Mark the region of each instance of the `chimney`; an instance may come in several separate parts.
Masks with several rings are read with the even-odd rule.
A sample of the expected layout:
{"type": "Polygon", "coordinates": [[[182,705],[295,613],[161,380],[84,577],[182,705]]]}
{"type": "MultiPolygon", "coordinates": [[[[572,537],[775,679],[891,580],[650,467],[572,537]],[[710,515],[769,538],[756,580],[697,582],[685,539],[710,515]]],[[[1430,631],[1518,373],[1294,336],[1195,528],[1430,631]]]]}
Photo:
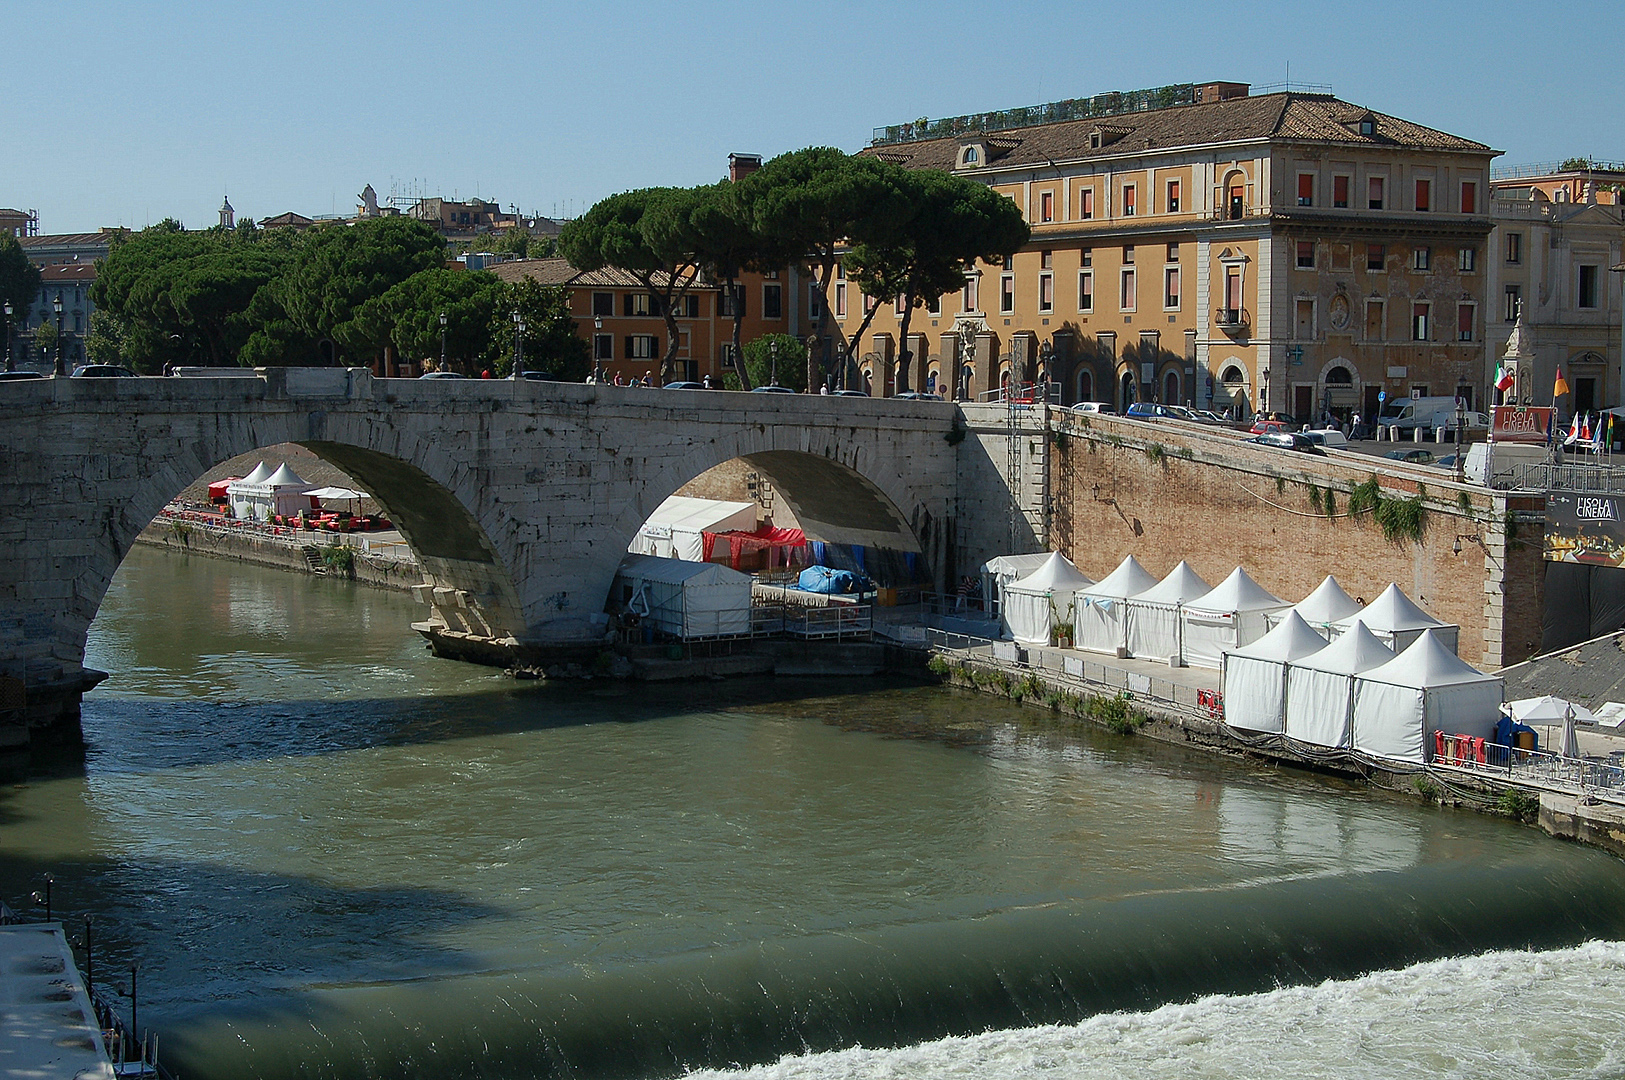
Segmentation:
{"type": "Polygon", "coordinates": [[[1200,85],[1196,89],[1195,100],[1197,104],[1211,103],[1249,96],[1250,84],[1227,82],[1214,82],[1200,85]]]}
{"type": "Polygon", "coordinates": [[[735,182],[760,169],[762,164],[762,155],[730,153],[729,158],[729,181],[735,182]]]}

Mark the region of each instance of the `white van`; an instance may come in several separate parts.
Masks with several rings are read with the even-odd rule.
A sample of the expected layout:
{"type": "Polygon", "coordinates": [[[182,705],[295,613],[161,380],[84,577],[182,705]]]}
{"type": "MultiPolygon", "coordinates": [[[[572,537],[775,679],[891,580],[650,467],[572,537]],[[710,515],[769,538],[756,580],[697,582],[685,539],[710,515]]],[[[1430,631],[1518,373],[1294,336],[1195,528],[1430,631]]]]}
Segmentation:
{"type": "Polygon", "coordinates": [[[1425,431],[1453,426],[1457,402],[1455,397],[1431,396],[1416,398],[1395,398],[1385,403],[1376,421],[1377,426],[1391,428],[1390,437],[1400,431],[1409,432],[1420,427],[1425,431]]]}
{"type": "Polygon", "coordinates": [[[1545,445],[1503,442],[1495,444],[1493,450],[1493,476],[1489,475],[1492,462],[1489,444],[1482,442],[1476,442],[1465,448],[1464,477],[1467,481],[1499,488],[1509,488],[1527,481],[1529,467],[1550,460],[1553,454],[1545,445]]]}

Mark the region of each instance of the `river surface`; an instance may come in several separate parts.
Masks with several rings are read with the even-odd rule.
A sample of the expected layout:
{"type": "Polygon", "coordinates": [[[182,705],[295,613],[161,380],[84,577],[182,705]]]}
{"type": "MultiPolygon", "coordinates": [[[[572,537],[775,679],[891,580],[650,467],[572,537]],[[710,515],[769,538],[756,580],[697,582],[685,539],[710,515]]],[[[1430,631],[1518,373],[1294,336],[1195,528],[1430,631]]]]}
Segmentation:
{"type": "Polygon", "coordinates": [[[1437,810],[1326,778],[1225,761],[1094,730],[1050,731],[1047,716],[974,694],[878,681],[734,681],[688,686],[523,683],[428,655],[406,625],[417,613],[405,595],[138,548],[120,571],[92,630],[87,662],[114,674],[85,701],[86,767],[7,788],[0,806],[0,875],[14,904],[52,872],[56,911],[95,915],[96,978],[125,991],[138,960],[140,1019],[183,1080],[313,1077],[665,1077],[693,1073],[777,1077],[1625,1076],[1625,864],[1488,816],[1437,810]]]}

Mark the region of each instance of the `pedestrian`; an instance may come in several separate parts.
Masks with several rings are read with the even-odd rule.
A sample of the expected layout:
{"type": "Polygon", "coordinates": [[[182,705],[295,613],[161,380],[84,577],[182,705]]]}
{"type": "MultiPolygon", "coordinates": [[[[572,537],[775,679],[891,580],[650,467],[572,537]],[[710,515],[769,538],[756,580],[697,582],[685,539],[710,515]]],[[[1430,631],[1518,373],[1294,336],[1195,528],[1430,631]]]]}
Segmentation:
{"type": "Polygon", "coordinates": [[[654,383],[651,370],[646,370],[642,380],[642,385],[645,387],[653,387],[654,383]]]}
{"type": "Polygon", "coordinates": [[[1362,416],[1356,409],[1351,418],[1352,438],[1359,439],[1362,437],[1362,416]]]}
{"type": "Polygon", "coordinates": [[[483,379],[492,379],[493,375],[490,369],[488,367],[482,370],[480,378],[483,379]]]}
{"type": "Polygon", "coordinates": [[[709,390],[714,388],[712,377],[709,372],[704,375],[702,382],[703,388],[709,390]]]}
{"type": "Polygon", "coordinates": [[[826,396],[830,394],[830,391],[827,384],[821,384],[820,389],[820,395],[826,396]]]}
{"type": "Polygon", "coordinates": [[[619,387],[624,385],[623,380],[623,375],[619,372],[615,372],[613,379],[613,385],[619,387]]]}

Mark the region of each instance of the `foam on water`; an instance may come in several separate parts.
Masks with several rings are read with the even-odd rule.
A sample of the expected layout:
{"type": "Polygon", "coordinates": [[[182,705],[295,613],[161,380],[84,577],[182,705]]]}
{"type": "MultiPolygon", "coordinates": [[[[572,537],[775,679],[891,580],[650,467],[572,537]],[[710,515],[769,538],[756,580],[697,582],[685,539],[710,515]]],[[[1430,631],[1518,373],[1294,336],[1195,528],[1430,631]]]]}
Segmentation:
{"type": "Polygon", "coordinates": [[[796,1057],[742,1071],[699,1071],[690,1078],[749,1080],[928,1080],[1030,1078],[1168,1080],[1242,1076],[1255,1080],[1344,1076],[1372,1080],[1428,1078],[1617,1078],[1625,1075],[1625,943],[1609,941],[1550,951],[1507,951],[1428,962],[1353,979],[1242,996],[1220,995],[1139,1013],[1110,1013],[1075,1024],[998,1031],[889,1050],[853,1049],[796,1057]]]}

